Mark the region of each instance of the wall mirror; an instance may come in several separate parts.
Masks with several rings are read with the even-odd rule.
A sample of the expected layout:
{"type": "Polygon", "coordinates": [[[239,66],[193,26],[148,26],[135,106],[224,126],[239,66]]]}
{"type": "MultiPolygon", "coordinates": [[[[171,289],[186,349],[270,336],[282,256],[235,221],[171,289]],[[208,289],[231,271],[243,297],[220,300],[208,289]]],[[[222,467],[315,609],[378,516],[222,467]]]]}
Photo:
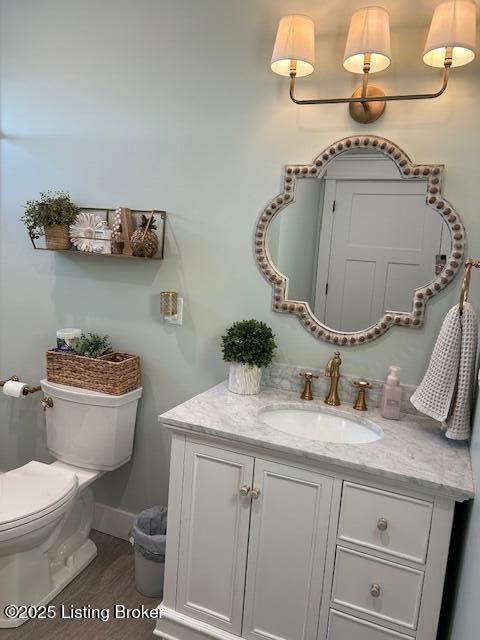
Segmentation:
{"type": "Polygon", "coordinates": [[[260,268],[273,287],[273,307],[275,311],[296,314],[311,335],[337,344],[356,345],[376,339],[392,326],[420,327],[424,323],[426,302],[451,282],[462,262],[466,233],[459,215],[441,194],[443,164],[413,164],[405,152],[392,142],[383,138],[360,136],[337,141],[318,155],[311,164],[285,166],[282,192],[271,200],[260,216],[255,230],[255,252],[260,268]]]}

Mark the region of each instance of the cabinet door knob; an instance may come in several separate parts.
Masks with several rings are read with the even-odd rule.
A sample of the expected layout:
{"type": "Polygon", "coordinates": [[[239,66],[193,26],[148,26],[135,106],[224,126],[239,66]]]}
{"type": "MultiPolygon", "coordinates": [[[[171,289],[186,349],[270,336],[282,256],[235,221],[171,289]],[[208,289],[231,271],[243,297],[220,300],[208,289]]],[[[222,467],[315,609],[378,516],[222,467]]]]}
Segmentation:
{"type": "Polygon", "coordinates": [[[372,584],[370,589],[370,593],[372,597],[377,598],[379,597],[381,592],[381,586],[375,583],[373,584],[372,584]]]}
{"type": "Polygon", "coordinates": [[[244,485],[240,488],[239,492],[242,497],[246,497],[249,495],[250,491],[250,486],[248,485],[244,485]]]}
{"type": "Polygon", "coordinates": [[[381,531],[386,531],[388,527],[388,522],[386,518],[382,517],[378,519],[377,524],[377,528],[381,531]]]}
{"type": "Polygon", "coordinates": [[[250,497],[253,499],[258,499],[258,498],[260,494],[260,490],[256,488],[253,488],[250,492],[250,497]]]}

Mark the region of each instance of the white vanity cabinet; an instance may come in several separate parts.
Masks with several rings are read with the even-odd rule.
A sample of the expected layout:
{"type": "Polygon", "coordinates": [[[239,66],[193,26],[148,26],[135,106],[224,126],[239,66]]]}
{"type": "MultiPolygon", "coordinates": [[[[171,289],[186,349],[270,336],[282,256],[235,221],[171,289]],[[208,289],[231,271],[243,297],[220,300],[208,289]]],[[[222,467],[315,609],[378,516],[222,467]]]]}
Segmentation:
{"type": "Polygon", "coordinates": [[[435,640],[440,608],[454,504],[453,500],[414,493],[371,481],[371,476],[351,476],[300,458],[278,456],[274,453],[209,436],[195,435],[172,428],[172,450],[164,598],[155,634],[168,640],[235,640],[239,637],[255,640],[435,640]]]}

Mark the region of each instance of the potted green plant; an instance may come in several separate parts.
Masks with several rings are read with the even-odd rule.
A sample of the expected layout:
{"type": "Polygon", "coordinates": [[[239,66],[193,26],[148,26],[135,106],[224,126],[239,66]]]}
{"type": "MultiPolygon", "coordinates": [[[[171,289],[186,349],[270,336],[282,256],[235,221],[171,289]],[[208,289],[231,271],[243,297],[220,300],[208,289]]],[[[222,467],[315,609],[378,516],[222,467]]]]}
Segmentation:
{"type": "Polygon", "coordinates": [[[77,343],[74,347],[74,351],[79,355],[91,358],[98,358],[102,356],[113,352],[112,345],[108,336],[103,336],[93,333],[82,333],[77,343]]]}
{"type": "Polygon", "coordinates": [[[47,249],[53,250],[70,249],[69,226],[74,223],[79,212],[79,207],[72,202],[69,194],[63,191],[47,191],[41,193],[39,199],[28,201],[25,206],[25,212],[21,219],[26,226],[30,236],[34,240],[45,234],[47,249]]]}
{"type": "Polygon", "coordinates": [[[272,331],[265,323],[252,319],[236,322],[230,327],[222,338],[223,359],[230,364],[229,372],[228,389],[236,394],[251,395],[259,393],[262,368],[267,366],[271,363],[276,345],[272,331]]]}

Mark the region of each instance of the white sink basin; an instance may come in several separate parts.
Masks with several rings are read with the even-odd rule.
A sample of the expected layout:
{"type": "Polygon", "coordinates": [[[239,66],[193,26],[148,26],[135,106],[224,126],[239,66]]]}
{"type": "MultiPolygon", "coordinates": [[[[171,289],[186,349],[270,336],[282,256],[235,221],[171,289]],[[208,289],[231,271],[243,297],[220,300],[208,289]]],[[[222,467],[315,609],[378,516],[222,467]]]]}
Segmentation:
{"type": "Polygon", "coordinates": [[[344,413],[333,413],[327,409],[323,410],[315,407],[308,408],[301,406],[281,406],[277,405],[273,407],[267,407],[259,411],[259,419],[265,424],[277,430],[293,435],[313,440],[332,443],[353,444],[362,444],[374,442],[382,438],[383,432],[379,426],[365,418],[356,418],[344,413]]]}

